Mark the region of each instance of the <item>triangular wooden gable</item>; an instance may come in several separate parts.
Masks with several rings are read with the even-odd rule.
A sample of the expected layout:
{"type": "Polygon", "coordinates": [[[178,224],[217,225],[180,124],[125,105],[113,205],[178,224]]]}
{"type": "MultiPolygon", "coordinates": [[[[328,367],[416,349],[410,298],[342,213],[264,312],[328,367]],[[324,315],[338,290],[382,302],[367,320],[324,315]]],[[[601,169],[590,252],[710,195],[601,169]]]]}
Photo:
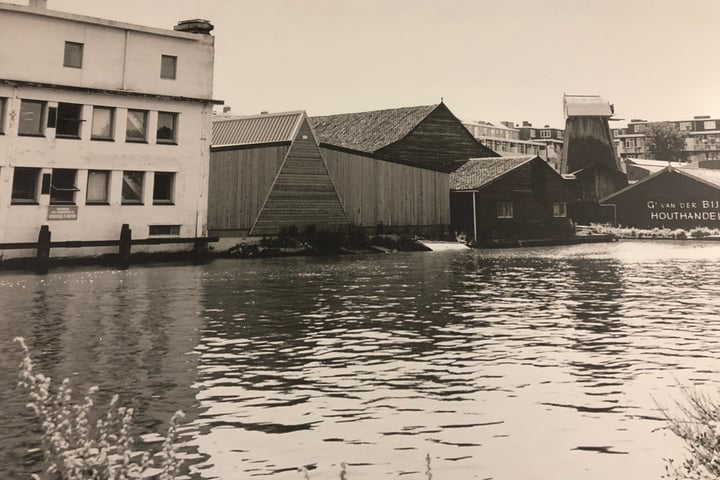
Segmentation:
{"type": "Polygon", "coordinates": [[[315,137],[305,116],[260,212],[251,230],[250,235],[276,235],[284,228],[294,226],[301,232],[310,225],[314,225],[318,230],[331,230],[350,225],[349,221],[323,159],[315,137]]]}

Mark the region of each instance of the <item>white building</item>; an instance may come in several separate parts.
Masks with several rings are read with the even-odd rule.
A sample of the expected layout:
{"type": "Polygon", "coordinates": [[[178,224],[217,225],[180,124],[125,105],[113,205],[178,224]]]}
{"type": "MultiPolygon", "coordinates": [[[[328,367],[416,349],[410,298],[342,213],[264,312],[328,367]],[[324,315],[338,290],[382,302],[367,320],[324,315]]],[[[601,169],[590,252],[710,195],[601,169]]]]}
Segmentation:
{"type": "MultiPolygon", "coordinates": [[[[180,22],[172,31],[47,10],[46,0],[30,0],[30,6],[0,3],[0,207],[0,258],[35,255],[33,250],[4,250],[1,244],[37,241],[41,225],[48,225],[54,241],[118,240],[122,224],[130,224],[133,239],[163,238],[188,239],[206,236],[208,174],[212,113],[212,98],[214,43],[209,22],[202,20],[180,22]]],[[[114,252],[118,248],[53,250],[52,256],[114,252]]],[[[192,243],[163,245],[143,248],[167,251],[191,248],[192,243]]]]}

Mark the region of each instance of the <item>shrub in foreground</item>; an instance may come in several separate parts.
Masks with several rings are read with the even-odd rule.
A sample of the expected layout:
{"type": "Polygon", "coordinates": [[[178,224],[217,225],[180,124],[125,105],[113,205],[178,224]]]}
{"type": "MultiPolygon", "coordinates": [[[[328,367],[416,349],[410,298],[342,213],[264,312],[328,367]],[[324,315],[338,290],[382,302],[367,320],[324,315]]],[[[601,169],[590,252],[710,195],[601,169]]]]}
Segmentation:
{"type": "Polygon", "coordinates": [[[50,377],[35,372],[30,352],[22,337],[18,337],[14,340],[19,343],[24,353],[20,374],[19,385],[26,390],[30,399],[28,406],[39,419],[42,431],[42,448],[46,465],[42,474],[32,476],[37,480],[127,480],[144,479],[171,480],[176,478],[182,461],[177,457],[175,442],[177,434],[177,425],[183,414],[179,411],[171,418],[169,430],[157,459],[153,458],[149,452],[133,450],[134,441],[130,433],[134,409],[118,406],[118,396],[114,395],[106,412],[98,412],[94,405],[98,387],[90,387],[82,403],[74,403],[68,379],[64,379],[54,392],[50,377]]]}

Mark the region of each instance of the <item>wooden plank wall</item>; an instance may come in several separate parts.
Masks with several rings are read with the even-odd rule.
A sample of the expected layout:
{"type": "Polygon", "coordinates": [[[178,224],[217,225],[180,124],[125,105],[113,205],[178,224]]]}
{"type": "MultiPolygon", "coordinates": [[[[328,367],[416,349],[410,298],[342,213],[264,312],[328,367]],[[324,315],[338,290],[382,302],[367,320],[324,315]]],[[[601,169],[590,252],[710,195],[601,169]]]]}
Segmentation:
{"type": "Polygon", "coordinates": [[[286,146],[275,146],[211,152],[209,177],[208,212],[208,230],[220,235],[222,230],[249,232],[268,194],[273,181],[290,147],[286,146]]]}
{"type": "Polygon", "coordinates": [[[498,156],[476,141],[472,135],[450,111],[445,105],[441,104],[407,136],[399,141],[381,149],[377,152],[380,157],[404,164],[450,173],[460,167],[470,158],[498,156]]]}
{"type": "Polygon", "coordinates": [[[286,160],[279,173],[273,187],[250,235],[277,235],[283,228],[294,226],[301,232],[310,225],[314,225],[318,230],[336,230],[340,227],[348,226],[349,222],[341,204],[320,153],[320,149],[316,143],[306,119],[304,120],[291,147],[286,160]]]}
{"type": "Polygon", "coordinates": [[[450,225],[449,174],[417,168],[325,148],[321,148],[323,157],[351,222],[357,226],[372,227],[382,224],[386,226],[417,226],[450,225]]]}

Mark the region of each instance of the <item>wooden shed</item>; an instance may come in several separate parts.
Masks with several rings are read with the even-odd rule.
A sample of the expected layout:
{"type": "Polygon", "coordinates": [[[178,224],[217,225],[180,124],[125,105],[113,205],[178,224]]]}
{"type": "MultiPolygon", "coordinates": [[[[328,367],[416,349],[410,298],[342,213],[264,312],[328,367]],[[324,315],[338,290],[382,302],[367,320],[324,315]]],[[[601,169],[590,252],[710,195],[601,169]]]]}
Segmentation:
{"type": "Polygon", "coordinates": [[[538,156],[510,157],[473,159],[450,176],[452,229],[481,245],[494,241],[513,240],[566,238],[574,235],[574,226],[568,215],[568,207],[575,198],[572,180],[564,178],[544,160],[538,156]]]}
{"type": "Polygon", "coordinates": [[[561,173],[575,175],[577,193],[580,199],[572,204],[572,216],[580,223],[600,222],[605,219],[597,201],[627,186],[627,177],[621,166],[613,141],[608,119],[614,114],[612,105],[597,95],[564,95],[564,107],[566,119],[565,136],[565,143],[562,154],[561,173]]]}
{"type": "Polygon", "coordinates": [[[450,223],[449,186],[449,175],[472,157],[497,157],[496,153],[479,143],[443,103],[434,105],[409,107],[317,117],[310,119],[319,140],[321,152],[351,223],[367,229],[381,229],[386,232],[405,232],[422,234],[441,233],[447,230],[450,223]]]}
{"type": "Polygon", "coordinates": [[[700,168],[680,168],[669,166],[601,200],[602,205],[614,211],[615,225],[647,229],[658,228],[680,228],[688,230],[697,227],[720,228],[720,171],[700,168]]]}
{"type": "Polygon", "coordinates": [[[311,225],[319,229],[335,230],[349,225],[349,221],[322,156],[315,135],[304,111],[241,117],[216,118],[213,123],[213,137],[210,160],[208,210],[208,229],[212,236],[278,235],[284,228],[294,227],[301,231],[311,225]]]}

